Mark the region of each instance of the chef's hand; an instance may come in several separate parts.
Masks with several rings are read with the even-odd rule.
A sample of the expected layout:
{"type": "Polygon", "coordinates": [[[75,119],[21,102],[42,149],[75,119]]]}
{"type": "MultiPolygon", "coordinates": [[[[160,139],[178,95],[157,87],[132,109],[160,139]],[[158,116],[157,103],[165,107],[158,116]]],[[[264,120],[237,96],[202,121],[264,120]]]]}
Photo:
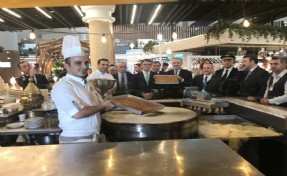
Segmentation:
{"type": "Polygon", "coordinates": [[[113,109],[114,107],[115,109],[115,106],[112,102],[111,100],[106,100],[108,101],[105,101],[102,103],[105,108],[105,111],[108,111],[113,109]]]}
{"type": "Polygon", "coordinates": [[[153,95],[153,93],[142,93],[143,98],[149,100],[147,99],[151,99],[153,95]]]}
{"type": "Polygon", "coordinates": [[[248,99],[246,100],[251,101],[255,101],[256,100],[255,97],[250,96],[246,98],[248,99]]]}
{"type": "Polygon", "coordinates": [[[269,104],[269,99],[266,97],[263,98],[259,101],[264,104],[269,104]]]}
{"type": "Polygon", "coordinates": [[[107,91],[108,93],[112,94],[116,92],[116,87],[115,87],[111,88],[111,89],[107,91]]]}

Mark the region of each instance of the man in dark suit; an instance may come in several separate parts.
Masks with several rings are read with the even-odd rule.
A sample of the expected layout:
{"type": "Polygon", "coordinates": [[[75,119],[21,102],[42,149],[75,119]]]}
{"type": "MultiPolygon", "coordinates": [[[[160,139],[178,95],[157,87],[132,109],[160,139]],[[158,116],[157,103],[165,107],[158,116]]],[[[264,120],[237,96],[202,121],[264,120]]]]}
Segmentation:
{"type": "Polygon", "coordinates": [[[126,62],[119,62],[117,65],[118,72],[112,76],[115,78],[115,79],[117,83],[117,87],[116,92],[114,95],[119,95],[128,94],[130,93],[132,77],[133,77],[133,74],[129,72],[127,72],[127,67],[126,62]]]}
{"type": "Polygon", "coordinates": [[[134,75],[132,79],[132,90],[134,95],[142,97],[145,99],[151,99],[153,95],[152,89],[156,88],[155,87],[154,78],[155,73],[151,72],[150,69],[152,65],[152,61],[148,59],[145,59],[141,61],[141,65],[142,71],[134,75]]]}
{"type": "Polygon", "coordinates": [[[203,74],[195,76],[193,80],[192,81],[192,86],[197,86],[199,91],[203,91],[203,90],[208,92],[209,93],[216,95],[218,92],[220,86],[221,80],[221,78],[215,75],[213,75],[214,69],[213,70],[213,65],[209,63],[204,63],[203,66],[203,74]]]}
{"type": "Polygon", "coordinates": [[[267,88],[264,95],[264,98],[263,98],[259,101],[264,104],[273,104],[282,106],[287,107],[287,71],[286,67],[287,63],[287,58],[285,57],[274,56],[269,63],[272,71],[272,75],[271,75],[267,84],[267,88]]]}
{"type": "Polygon", "coordinates": [[[240,85],[239,84],[237,78],[237,72],[238,72],[237,68],[235,68],[233,67],[235,60],[236,59],[234,55],[224,55],[220,58],[222,59],[223,68],[216,71],[215,74],[216,76],[221,78],[221,81],[219,89],[219,93],[222,95],[227,96],[235,96],[239,90],[240,85]]]}
{"type": "Polygon", "coordinates": [[[39,69],[35,67],[31,67],[30,63],[26,62],[28,61],[23,61],[18,64],[18,68],[23,72],[23,75],[17,78],[16,77],[16,81],[20,87],[21,86],[24,90],[25,89],[29,82],[29,80],[30,76],[33,80],[33,82],[38,88],[43,89],[48,89],[49,87],[49,82],[45,76],[46,75],[38,74],[39,70],[39,69]]]}
{"type": "Polygon", "coordinates": [[[171,87],[175,90],[173,90],[174,94],[178,94],[174,98],[182,97],[183,95],[183,90],[187,87],[191,86],[192,78],[192,73],[189,71],[181,68],[183,63],[182,64],[182,59],[178,58],[173,58],[171,62],[172,64],[173,69],[167,72],[166,73],[166,74],[171,75],[176,75],[178,76],[179,84],[177,85],[173,85],[173,87],[171,87]]]}
{"type": "Polygon", "coordinates": [[[139,63],[135,64],[134,65],[134,74],[136,74],[141,71],[141,64],[139,63]]]}
{"type": "Polygon", "coordinates": [[[243,57],[242,64],[243,65],[238,68],[238,77],[241,81],[240,82],[240,96],[245,97],[247,97],[247,100],[251,101],[258,100],[262,98],[266,89],[267,82],[269,77],[269,73],[265,70],[259,67],[258,64],[258,59],[256,55],[252,54],[249,55],[246,55],[243,57]]]}

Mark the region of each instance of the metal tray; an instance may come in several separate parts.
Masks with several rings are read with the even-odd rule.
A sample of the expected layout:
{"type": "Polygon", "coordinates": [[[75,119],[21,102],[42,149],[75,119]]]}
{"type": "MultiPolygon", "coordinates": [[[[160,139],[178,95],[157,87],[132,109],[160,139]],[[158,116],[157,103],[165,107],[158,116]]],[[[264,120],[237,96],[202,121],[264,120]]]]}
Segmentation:
{"type": "Polygon", "coordinates": [[[155,84],[179,84],[179,83],[178,79],[177,81],[169,82],[157,82],[157,79],[160,77],[177,77],[177,75],[155,75],[155,84]]]}
{"type": "Polygon", "coordinates": [[[130,97],[137,99],[137,100],[151,104],[153,107],[152,109],[146,110],[141,110],[135,109],[131,107],[126,106],[122,104],[115,102],[113,102],[116,106],[120,108],[128,111],[132,113],[141,115],[142,114],[146,113],[153,112],[163,109],[165,106],[161,104],[157,103],[147,100],[144,99],[136,96],[130,95],[122,95],[118,96],[112,97],[109,99],[114,100],[130,97]]]}

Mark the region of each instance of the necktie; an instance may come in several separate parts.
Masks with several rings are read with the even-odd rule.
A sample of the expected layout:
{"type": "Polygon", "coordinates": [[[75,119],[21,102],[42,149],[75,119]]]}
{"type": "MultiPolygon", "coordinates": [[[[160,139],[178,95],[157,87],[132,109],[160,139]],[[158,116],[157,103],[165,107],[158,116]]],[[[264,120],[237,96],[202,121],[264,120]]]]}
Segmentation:
{"type": "Polygon", "coordinates": [[[206,90],[207,84],[207,80],[208,76],[205,76],[204,80],[203,78],[203,86],[202,90],[206,90]]]}
{"type": "Polygon", "coordinates": [[[225,81],[227,77],[228,73],[228,69],[226,69],[224,74],[221,79],[223,81],[225,81]]]}
{"type": "Polygon", "coordinates": [[[35,84],[37,84],[36,74],[35,76],[34,74],[33,79],[35,84]]]}
{"type": "Polygon", "coordinates": [[[245,78],[245,80],[247,80],[249,76],[250,76],[252,72],[250,71],[248,71],[248,73],[245,78]]]}
{"type": "Polygon", "coordinates": [[[125,83],[124,74],[121,74],[121,83],[120,90],[124,92],[125,90],[125,83]]]}
{"type": "Polygon", "coordinates": [[[177,75],[178,71],[179,70],[174,70],[174,75],[177,75]]]}
{"type": "Polygon", "coordinates": [[[149,82],[149,72],[145,72],[145,79],[147,86],[149,82]]]}

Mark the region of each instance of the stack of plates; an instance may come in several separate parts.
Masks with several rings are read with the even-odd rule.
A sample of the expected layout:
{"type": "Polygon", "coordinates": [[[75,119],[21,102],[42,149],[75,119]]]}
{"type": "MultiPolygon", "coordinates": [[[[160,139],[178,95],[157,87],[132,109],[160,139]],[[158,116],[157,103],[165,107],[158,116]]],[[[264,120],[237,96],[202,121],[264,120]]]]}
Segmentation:
{"type": "Polygon", "coordinates": [[[15,129],[19,128],[24,127],[24,123],[18,122],[14,123],[11,123],[6,125],[6,127],[11,129],[15,129]]]}
{"type": "Polygon", "coordinates": [[[31,129],[38,128],[44,125],[45,119],[44,117],[34,117],[36,118],[32,118],[25,120],[24,124],[25,126],[25,128],[27,128],[31,129]]]}

